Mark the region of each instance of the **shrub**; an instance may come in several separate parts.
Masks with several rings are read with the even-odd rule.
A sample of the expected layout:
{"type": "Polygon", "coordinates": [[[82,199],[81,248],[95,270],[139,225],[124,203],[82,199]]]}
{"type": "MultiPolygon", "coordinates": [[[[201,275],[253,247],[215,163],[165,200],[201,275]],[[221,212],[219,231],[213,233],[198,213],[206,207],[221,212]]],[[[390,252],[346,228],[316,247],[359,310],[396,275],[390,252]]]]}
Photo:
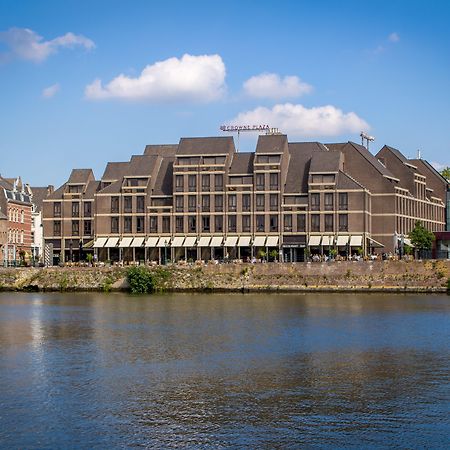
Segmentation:
{"type": "Polygon", "coordinates": [[[447,283],[447,292],[450,296],[450,278],[448,278],[447,283]]]}
{"type": "Polygon", "coordinates": [[[154,282],[152,274],[145,266],[138,266],[136,267],[132,267],[127,270],[127,279],[130,289],[131,293],[136,294],[142,294],[149,293],[154,291],[154,282]]]}

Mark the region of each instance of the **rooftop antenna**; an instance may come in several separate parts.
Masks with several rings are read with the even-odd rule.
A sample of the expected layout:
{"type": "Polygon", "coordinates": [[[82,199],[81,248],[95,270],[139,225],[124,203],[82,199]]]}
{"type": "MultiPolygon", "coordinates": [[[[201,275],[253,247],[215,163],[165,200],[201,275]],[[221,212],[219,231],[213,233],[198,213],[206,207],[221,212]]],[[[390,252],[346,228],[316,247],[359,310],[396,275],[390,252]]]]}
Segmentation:
{"type": "Polygon", "coordinates": [[[368,151],[369,149],[369,142],[376,140],[374,139],[376,138],[367,134],[363,131],[360,134],[360,135],[362,142],[363,147],[364,145],[364,140],[366,140],[366,147],[368,151]]]}
{"type": "Polygon", "coordinates": [[[417,151],[417,159],[421,159],[421,151],[419,148],[417,151]]]}
{"type": "Polygon", "coordinates": [[[220,125],[220,131],[227,132],[237,133],[238,140],[237,147],[237,152],[239,152],[240,144],[240,132],[265,132],[266,135],[276,134],[280,134],[278,128],[274,128],[267,125],[220,125]]]}

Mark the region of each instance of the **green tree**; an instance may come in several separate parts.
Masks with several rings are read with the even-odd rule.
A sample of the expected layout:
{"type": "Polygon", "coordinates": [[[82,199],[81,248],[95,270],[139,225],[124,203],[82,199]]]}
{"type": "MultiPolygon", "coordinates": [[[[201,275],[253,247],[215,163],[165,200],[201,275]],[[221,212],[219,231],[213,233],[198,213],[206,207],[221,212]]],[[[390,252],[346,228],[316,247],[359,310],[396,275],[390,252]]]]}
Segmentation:
{"type": "Polygon", "coordinates": [[[441,172],[441,175],[448,180],[450,180],[450,167],[448,167],[444,168],[441,172]]]}
{"type": "Polygon", "coordinates": [[[434,241],[435,237],[433,233],[424,227],[421,221],[417,221],[413,230],[409,234],[408,236],[412,243],[418,251],[421,258],[425,251],[431,250],[433,241],[434,241]]]}

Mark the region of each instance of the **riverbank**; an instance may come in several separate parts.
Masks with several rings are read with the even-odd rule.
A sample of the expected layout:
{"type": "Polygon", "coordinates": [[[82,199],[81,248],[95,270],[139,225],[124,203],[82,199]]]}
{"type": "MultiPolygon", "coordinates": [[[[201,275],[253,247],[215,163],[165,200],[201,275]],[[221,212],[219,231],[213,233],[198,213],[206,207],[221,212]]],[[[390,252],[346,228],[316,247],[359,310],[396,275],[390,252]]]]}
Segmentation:
{"type": "MultiPolygon", "coordinates": [[[[324,292],[345,292],[349,291],[372,292],[447,292],[450,274],[450,261],[375,261],[370,262],[297,263],[231,264],[196,266],[178,266],[148,267],[155,275],[156,289],[166,291],[235,291],[324,292]]],[[[127,267],[52,267],[48,268],[0,268],[0,290],[15,291],[128,291],[127,267]]]]}

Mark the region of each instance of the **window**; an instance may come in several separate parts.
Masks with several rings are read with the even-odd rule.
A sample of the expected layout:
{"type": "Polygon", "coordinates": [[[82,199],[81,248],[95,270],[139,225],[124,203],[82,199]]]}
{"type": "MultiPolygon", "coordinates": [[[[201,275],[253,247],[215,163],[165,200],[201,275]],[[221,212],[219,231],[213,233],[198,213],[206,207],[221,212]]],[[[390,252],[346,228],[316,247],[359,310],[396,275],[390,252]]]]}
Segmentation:
{"type": "Polygon", "coordinates": [[[111,213],[118,213],[119,211],[119,197],[111,197],[111,213]]]}
{"type": "Polygon", "coordinates": [[[125,217],[124,220],[124,233],[131,233],[132,231],[132,217],[125,217]]]}
{"type": "Polygon", "coordinates": [[[348,215],[346,214],[340,214],[339,217],[339,231],[348,231],[348,215]]]}
{"type": "Polygon", "coordinates": [[[189,195],[188,198],[188,211],[191,212],[195,212],[196,210],[196,196],[194,195],[189,195]]]}
{"type": "Polygon", "coordinates": [[[228,231],[231,232],[236,232],[236,216],[234,215],[230,216],[228,216],[228,231]]]}
{"type": "Polygon", "coordinates": [[[196,217],[194,216],[188,216],[188,231],[191,232],[196,232],[196,217]]]}
{"type": "Polygon", "coordinates": [[[125,196],[124,199],[124,211],[125,213],[129,213],[132,212],[132,197],[130,196],[125,196]]]}
{"type": "Polygon", "coordinates": [[[223,210],[223,195],[215,195],[215,211],[218,212],[222,212],[223,210]]]}
{"type": "Polygon", "coordinates": [[[144,217],[140,216],[136,217],[136,233],[144,233],[144,217]]]}
{"type": "Polygon", "coordinates": [[[24,210],[21,210],[20,215],[20,222],[23,223],[24,223],[24,210]]]}
{"type": "Polygon", "coordinates": [[[111,233],[119,233],[119,218],[117,217],[111,217],[111,233]]]}
{"type": "Polygon", "coordinates": [[[84,202],[84,217],[91,217],[92,215],[92,202],[84,202]]]}
{"type": "Polygon", "coordinates": [[[175,224],[176,232],[180,233],[184,231],[184,221],[182,216],[177,216],[175,219],[175,224]]]}
{"type": "Polygon", "coordinates": [[[277,211],[278,209],[278,194],[270,194],[270,210],[273,211],[277,211]]]}
{"type": "Polygon", "coordinates": [[[71,185],[70,187],[69,185],[68,192],[71,193],[80,193],[82,190],[82,186],[80,185],[71,185]]]}
{"type": "Polygon", "coordinates": [[[265,216],[263,215],[257,215],[256,218],[256,229],[258,232],[262,231],[262,233],[265,229],[265,216]]]}
{"type": "Polygon", "coordinates": [[[297,215],[297,232],[306,232],[306,215],[304,214],[301,214],[297,215]]]}
{"type": "Polygon", "coordinates": [[[333,215],[331,214],[326,214],[325,217],[325,232],[333,232],[333,227],[334,229],[333,222],[333,215]]]}
{"type": "Polygon", "coordinates": [[[24,242],[24,233],[23,229],[20,233],[20,243],[23,244],[24,242]]]}
{"type": "Polygon", "coordinates": [[[72,223],[72,236],[78,236],[79,234],[79,221],[77,220],[73,220],[72,223]]]}
{"type": "Polygon", "coordinates": [[[175,188],[176,192],[182,192],[184,189],[184,179],[183,175],[176,175],[175,178],[175,188]]]}
{"type": "Polygon", "coordinates": [[[315,193],[311,194],[311,210],[314,211],[319,211],[320,209],[320,194],[318,193],[315,193]]]}
{"type": "Polygon", "coordinates": [[[339,193],[339,210],[348,210],[348,194],[346,193],[339,193]]]}
{"type": "Polygon", "coordinates": [[[278,190],[279,188],[278,178],[279,179],[278,173],[270,173],[270,190],[278,190]]]}
{"type": "Polygon", "coordinates": [[[264,196],[264,194],[256,194],[256,210],[259,211],[264,211],[265,207],[264,196]]]}
{"type": "Polygon", "coordinates": [[[264,173],[257,173],[256,176],[256,190],[264,190],[264,173]]]}
{"type": "Polygon", "coordinates": [[[203,216],[202,219],[202,231],[210,231],[210,217],[208,216],[203,216]]]}
{"type": "Polygon", "coordinates": [[[223,230],[223,216],[215,216],[215,231],[218,232],[222,232],[223,230]]]}
{"type": "Polygon", "coordinates": [[[145,210],[145,197],[143,196],[137,196],[136,199],[136,212],[144,212],[145,210]]]}
{"type": "Polygon", "coordinates": [[[158,220],[157,216],[150,216],[149,219],[149,232],[152,233],[157,233],[157,226],[158,220]]]}
{"type": "Polygon", "coordinates": [[[53,226],[53,235],[56,236],[61,236],[61,221],[57,220],[59,221],[54,221],[53,226]]]}
{"type": "Polygon", "coordinates": [[[202,177],[202,191],[206,191],[206,192],[210,191],[210,175],[208,174],[203,174],[202,177]]]}
{"type": "Polygon", "coordinates": [[[270,225],[270,231],[273,232],[278,231],[278,216],[276,215],[270,215],[269,221],[270,225]]]}
{"type": "Polygon", "coordinates": [[[228,211],[236,211],[237,203],[237,198],[236,194],[232,194],[228,196],[228,211]]]}
{"type": "Polygon", "coordinates": [[[215,174],[215,190],[219,191],[223,190],[223,175],[221,174],[215,174]]]}
{"type": "Polygon", "coordinates": [[[196,175],[188,175],[188,189],[190,192],[194,192],[197,190],[196,183],[196,175]]]}
{"type": "Polygon", "coordinates": [[[292,230],[292,214],[288,214],[284,215],[284,231],[291,232],[292,230]]]}
{"type": "Polygon", "coordinates": [[[242,231],[245,232],[250,232],[250,216],[248,215],[243,215],[242,218],[242,231]]]}
{"type": "Polygon", "coordinates": [[[176,212],[182,212],[184,207],[184,198],[181,196],[176,196],[175,199],[175,204],[176,212]]]}
{"type": "Polygon", "coordinates": [[[325,210],[327,211],[331,211],[334,209],[334,205],[333,194],[331,193],[325,193],[324,199],[325,203],[325,210]]]}
{"type": "Polygon", "coordinates": [[[318,214],[312,214],[311,217],[311,231],[314,232],[319,232],[320,230],[320,215],[318,214]]]}
{"type": "Polygon", "coordinates": [[[203,195],[202,198],[202,211],[205,212],[209,212],[210,210],[210,196],[208,195],[203,195]]]}
{"type": "Polygon", "coordinates": [[[79,207],[79,202],[72,202],[72,217],[79,217],[79,212],[80,214],[79,207]]]}
{"type": "Polygon", "coordinates": [[[85,220],[84,223],[83,234],[86,236],[91,236],[92,230],[92,224],[91,220],[85,220]]]}
{"type": "Polygon", "coordinates": [[[243,194],[242,197],[242,210],[246,212],[250,211],[251,209],[251,205],[250,194],[243,194]]]}
{"type": "Polygon", "coordinates": [[[162,219],[162,229],[163,233],[170,233],[170,216],[163,216],[162,219]]]}

